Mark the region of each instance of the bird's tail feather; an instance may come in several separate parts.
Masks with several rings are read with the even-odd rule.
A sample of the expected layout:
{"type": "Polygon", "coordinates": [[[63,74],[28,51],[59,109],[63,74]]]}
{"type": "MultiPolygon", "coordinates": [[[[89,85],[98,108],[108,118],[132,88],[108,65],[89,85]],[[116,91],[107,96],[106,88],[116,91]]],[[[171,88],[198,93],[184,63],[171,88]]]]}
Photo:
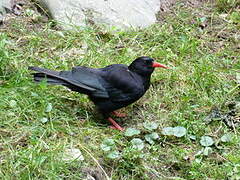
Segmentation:
{"type": "Polygon", "coordinates": [[[45,80],[46,82],[50,84],[61,85],[67,85],[65,84],[67,83],[62,80],[52,76],[44,74],[45,73],[33,73],[34,77],[34,81],[37,82],[41,82],[45,80]]]}
{"type": "Polygon", "coordinates": [[[59,78],[58,79],[59,73],[59,72],[46,69],[37,67],[29,67],[30,70],[33,70],[39,72],[37,73],[33,73],[35,83],[36,82],[41,82],[45,80],[46,82],[50,84],[63,85],[67,85],[66,82],[59,78]]]}
{"type": "Polygon", "coordinates": [[[37,73],[33,73],[35,83],[36,82],[41,82],[45,80],[46,82],[50,84],[61,85],[65,86],[71,89],[71,90],[86,94],[89,94],[95,91],[96,89],[90,86],[84,84],[79,81],[74,80],[72,76],[72,71],[60,71],[60,72],[42,68],[38,67],[29,67],[29,70],[37,71],[37,73]]]}

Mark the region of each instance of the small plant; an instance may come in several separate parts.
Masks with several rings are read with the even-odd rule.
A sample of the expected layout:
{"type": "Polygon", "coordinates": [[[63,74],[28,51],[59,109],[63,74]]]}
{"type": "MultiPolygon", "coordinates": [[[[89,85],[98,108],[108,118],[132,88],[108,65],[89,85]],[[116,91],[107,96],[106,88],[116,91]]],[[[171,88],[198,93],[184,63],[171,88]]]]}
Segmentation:
{"type": "MultiPolygon", "coordinates": [[[[139,151],[141,153],[138,153],[142,155],[144,154],[140,151],[145,148],[146,144],[146,143],[151,145],[155,144],[160,137],[158,133],[153,131],[157,131],[159,125],[157,123],[153,122],[146,122],[142,124],[144,129],[141,131],[135,128],[127,128],[124,134],[129,140],[129,143],[127,147],[121,148],[122,152],[120,153],[113,139],[106,139],[102,142],[101,147],[102,150],[106,152],[106,156],[111,159],[121,158],[119,157],[121,156],[125,156],[124,154],[131,152],[139,151]],[[144,136],[144,141],[142,137],[142,136],[144,136]]],[[[181,137],[185,136],[187,132],[185,128],[183,127],[178,126],[173,128],[169,127],[163,128],[162,133],[164,135],[172,135],[177,137],[181,137]]]]}
{"type": "Polygon", "coordinates": [[[144,136],[146,141],[151,144],[154,144],[155,143],[155,139],[156,141],[159,137],[158,133],[154,132],[150,134],[147,134],[144,136]]]}
{"type": "Polygon", "coordinates": [[[213,139],[211,137],[207,136],[202,136],[200,142],[201,145],[205,147],[208,147],[213,145],[214,143],[213,139]]]}
{"type": "Polygon", "coordinates": [[[131,141],[131,147],[134,149],[139,150],[139,151],[143,149],[145,145],[144,144],[143,140],[142,140],[139,138],[133,138],[131,141]]]}
{"type": "Polygon", "coordinates": [[[175,127],[166,127],[162,129],[162,134],[165,135],[169,136],[182,137],[186,135],[187,133],[187,132],[186,128],[179,126],[175,127]]]}
{"type": "Polygon", "coordinates": [[[224,134],[221,138],[220,140],[225,143],[230,142],[231,142],[233,137],[232,136],[231,134],[224,134]]]}
{"type": "Polygon", "coordinates": [[[143,125],[146,130],[151,131],[152,131],[157,129],[159,125],[157,123],[153,122],[145,122],[143,125]]]}
{"type": "Polygon", "coordinates": [[[140,134],[140,130],[138,130],[134,128],[127,128],[124,134],[126,135],[124,136],[132,137],[130,136],[139,135],[140,134]]]}

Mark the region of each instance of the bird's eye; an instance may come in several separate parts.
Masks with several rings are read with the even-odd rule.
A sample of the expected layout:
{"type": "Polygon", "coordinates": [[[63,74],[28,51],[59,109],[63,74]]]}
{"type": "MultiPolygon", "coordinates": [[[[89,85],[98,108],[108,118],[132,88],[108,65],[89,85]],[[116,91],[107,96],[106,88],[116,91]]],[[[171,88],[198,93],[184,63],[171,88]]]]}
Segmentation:
{"type": "Polygon", "coordinates": [[[149,61],[145,61],[145,64],[148,65],[152,65],[153,62],[148,60],[149,61]]]}

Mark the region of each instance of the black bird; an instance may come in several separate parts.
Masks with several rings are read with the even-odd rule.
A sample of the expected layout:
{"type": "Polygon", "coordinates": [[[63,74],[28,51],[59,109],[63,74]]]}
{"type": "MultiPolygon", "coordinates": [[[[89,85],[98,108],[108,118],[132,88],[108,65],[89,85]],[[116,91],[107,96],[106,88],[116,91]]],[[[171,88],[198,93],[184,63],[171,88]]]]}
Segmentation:
{"type": "Polygon", "coordinates": [[[144,95],[149,88],[151,75],[156,67],[160,67],[168,69],[168,67],[159,63],[155,62],[152,58],[144,56],[143,57],[139,57],[132,62],[129,66],[121,64],[115,64],[107,66],[103,68],[97,68],[99,69],[85,67],[81,66],[73,67],[71,71],[61,71],[59,72],[37,67],[29,67],[30,70],[36,71],[39,73],[34,73],[34,80],[37,82],[44,80],[51,84],[62,85],[67,87],[74,91],[85,94],[89,96],[90,100],[94,102],[100,112],[113,124],[112,128],[118,129],[122,131],[124,129],[116,123],[110,116],[111,112],[120,117],[124,114],[119,114],[114,111],[128,105],[136,101],[144,95]]]}

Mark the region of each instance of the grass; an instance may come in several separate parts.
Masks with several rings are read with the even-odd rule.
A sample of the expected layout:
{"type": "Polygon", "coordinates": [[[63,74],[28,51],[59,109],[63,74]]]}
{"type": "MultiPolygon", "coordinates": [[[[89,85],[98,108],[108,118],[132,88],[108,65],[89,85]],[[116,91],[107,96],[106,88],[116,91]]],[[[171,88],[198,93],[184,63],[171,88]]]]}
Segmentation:
{"type": "Polygon", "coordinates": [[[74,31],[62,31],[48,23],[41,21],[41,15],[36,23],[36,17],[26,13],[23,17],[11,19],[7,25],[0,29],[0,164],[0,179],[82,179],[88,174],[102,179],[108,177],[112,179],[227,179],[239,179],[240,173],[239,127],[229,128],[224,121],[216,120],[206,124],[205,120],[212,108],[217,107],[226,114],[229,110],[228,104],[233,101],[238,103],[240,99],[239,92],[239,83],[236,78],[240,68],[239,55],[239,22],[237,16],[240,12],[236,9],[232,9],[226,16],[222,16],[222,12],[216,11],[212,4],[204,4],[200,7],[190,8],[185,1],[177,4],[171,12],[163,17],[165,21],[143,30],[123,32],[102,31],[97,28],[90,28],[74,31]],[[49,86],[44,83],[34,84],[27,66],[37,66],[59,70],[66,70],[78,65],[97,67],[102,67],[114,63],[128,64],[135,58],[144,55],[150,56],[171,67],[171,70],[156,70],[152,77],[152,86],[142,99],[122,111],[128,112],[129,117],[117,120],[125,126],[140,129],[143,133],[135,137],[143,139],[144,130],[143,122],[157,122],[161,125],[156,131],[161,137],[152,145],[145,143],[145,148],[141,151],[131,150],[130,139],[122,133],[108,128],[108,126],[94,110],[94,106],[85,96],[69,91],[65,88],[57,86],[49,86]],[[168,137],[161,135],[161,129],[168,126],[182,126],[186,128],[188,135],[195,135],[197,140],[192,140],[187,136],[180,138],[168,137]],[[104,139],[113,138],[118,152],[122,152],[122,156],[114,160],[107,158],[100,146],[104,139]],[[215,142],[212,148],[213,152],[207,156],[197,154],[202,148],[198,140],[204,135],[211,136],[215,142]],[[80,149],[85,159],[84,161],[65,162],[62,157],[67,148],[76,148],[80,149]],[[231,142],[223,143],[219,139],[228,132],[233,136],[231,142]]]}

